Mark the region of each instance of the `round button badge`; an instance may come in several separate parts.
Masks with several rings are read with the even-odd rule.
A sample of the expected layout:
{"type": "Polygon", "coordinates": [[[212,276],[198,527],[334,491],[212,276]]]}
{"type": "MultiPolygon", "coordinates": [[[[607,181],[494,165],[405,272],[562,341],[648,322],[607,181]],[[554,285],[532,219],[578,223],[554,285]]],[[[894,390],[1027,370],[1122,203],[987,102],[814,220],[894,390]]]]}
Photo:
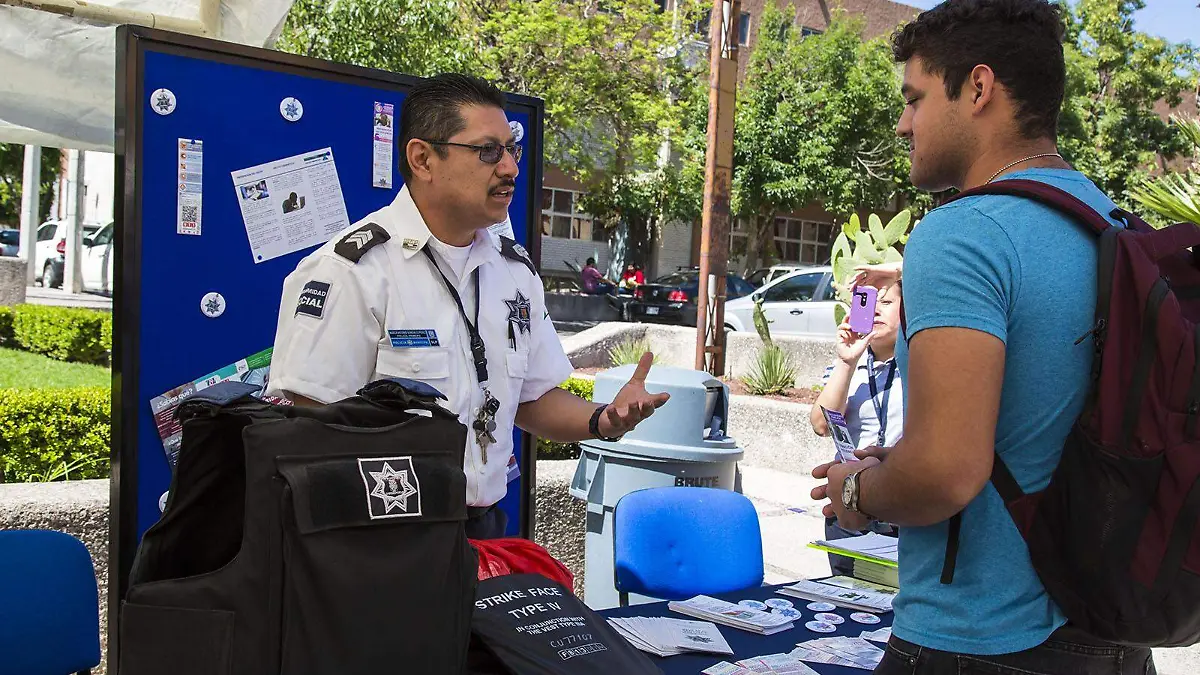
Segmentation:
{"type": "Polygon", "coordinates": [[[765,601],[765,604],[770,607],[776,609],[789,609],[794,608],[794,603],[788,600],[780,598],[770,598],[765,601]]]}
{"type": "Polygon", "coordinates": [[[216,318],[221,316],[224,312],[227,306],[225,298],[219,292],[210,292],[203,296],[200,303],[200,308],[203,314],[211,318],[216,318]]]}
{"type": "Polygon", "coordinates": [[[841,624],[845,621],[844,618],[839,615],[830,613],[819,613],[814,616],[817,621],[828,623],[836,625],[841,624]]]}
{"type": "Polygon", "coordinates": [[[150,95],[150,104],[152,109],[156,113],[163,116],[171,114],[177,108],[177,98],[171,90],[164,88],[158,88],[150,95]]]}
{"type": "Polygon", "coordinates": [[[822,621],[810,621],[805,624],[806,628],[811,631],[821,633],[831,633],[836,631],[836,626],[822,621]]]}
{"type": "Polygon", "coordinates": [[[768,607],[766,604],[760,601],[751,599],[740,600],[737,604],[741,606],[760,611],[767,611],[768,607]]]}
{"type": "Polygon", "coordinates": [[[807,609],[817,612],[831,612],[837,609],[834,604],[825,602],[812,602],[807,605],[807,609]]]}
{"type": "Polygon", "coordinates": [[[851,613],[850,618],[854,621],[863,624],[871,625],[880,623],[881,619],[877,616],[873,614],[862,612],[851,613]]]}
{"type": "Polygon", "coordinates": [[[295,122],[301,119],[304,113],[303,105],[296,97],[286,97],[280,103],[280,113],[284,118],[290,122],[295,122]]]}

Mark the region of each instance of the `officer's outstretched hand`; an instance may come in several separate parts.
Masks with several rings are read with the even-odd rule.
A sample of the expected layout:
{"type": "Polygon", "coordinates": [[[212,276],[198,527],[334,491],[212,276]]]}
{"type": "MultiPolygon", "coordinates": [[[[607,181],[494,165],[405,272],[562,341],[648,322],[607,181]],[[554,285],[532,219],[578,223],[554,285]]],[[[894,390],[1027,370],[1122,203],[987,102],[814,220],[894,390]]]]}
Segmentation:
{"type": "Polygon", "coordinates": [[[646,391],[645,381],[653,361],[653,353],[644,352],[630,380],[618,393],[598,421],[599,430],[604,437],[619,437],[631,430],[639,423],[653,414],[656,409],[666,403],[670,396],[668,393],[651,394],[646,391]]]}

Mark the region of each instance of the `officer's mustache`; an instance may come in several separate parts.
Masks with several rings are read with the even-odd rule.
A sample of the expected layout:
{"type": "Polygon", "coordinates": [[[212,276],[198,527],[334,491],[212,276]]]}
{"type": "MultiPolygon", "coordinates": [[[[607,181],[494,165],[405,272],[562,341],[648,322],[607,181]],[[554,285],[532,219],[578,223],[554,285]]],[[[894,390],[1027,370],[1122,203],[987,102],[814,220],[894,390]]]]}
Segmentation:
{"type": "Polygon", "coordinates": [[[496,194],[496,193],[506,189],[515,189],[515,181],[507,181],[493,188],[489,192],[489,194],[496,194]]]}

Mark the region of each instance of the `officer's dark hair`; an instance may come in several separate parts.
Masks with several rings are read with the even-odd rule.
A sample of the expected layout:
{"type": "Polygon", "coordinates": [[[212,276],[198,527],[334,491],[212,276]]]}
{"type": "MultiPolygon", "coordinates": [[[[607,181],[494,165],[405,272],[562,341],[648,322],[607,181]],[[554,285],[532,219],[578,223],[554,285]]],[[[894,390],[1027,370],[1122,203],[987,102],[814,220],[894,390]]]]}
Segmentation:
{"type": "Polygon", "coordinates": [[[1016,118],[1020,133],[1027,138],[1055,137],[1065,86],[1065,70],[1062,41],[1065,33],[1062,7],[1046,0],[948,0],[918,15],[917,19],[897,30],[892,37],[892,51],[897,62],[905,62],[918,55],[927,73],[942,77],[949,100],[957,100],[972,69],[981,64],[989,66],[1014,101],[1017,109],[1016,118]]]}
{"type": "MultiPolygon", "coordinates": [[[[402,104],[400,117],[399,164],[400,173],[406,182],[411,181],[412,171],[408,163],[406,149],[410,140],[415,138],[433,141],[445,141],[466,127],[459,109],[465,106],[495,107],[503,109],[507,106],[507,97],[497,87],[480,78],[457,73],[444,73],[423,80],[411,89],[402,104]]],[[[436,145],[432,147],[439,157],[446,158],[448,150],[444,147],[436,145]]]]}

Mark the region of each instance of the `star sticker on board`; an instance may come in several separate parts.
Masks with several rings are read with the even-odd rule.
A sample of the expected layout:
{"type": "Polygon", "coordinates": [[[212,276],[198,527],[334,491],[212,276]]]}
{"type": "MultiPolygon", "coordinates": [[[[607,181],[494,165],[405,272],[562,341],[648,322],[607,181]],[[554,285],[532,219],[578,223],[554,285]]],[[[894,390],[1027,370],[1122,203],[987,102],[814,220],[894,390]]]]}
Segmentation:
{"type": "Polygon", "coordinates": [[[285,115],[290,119],[298,117],[300,111],[294,101],[291,101],[286,104],[285,109],[285,115]]]}
{"type": "Polygon", "coordinates": [[[398,508],[403,512],[408,512],[408,498],[416,494],[417,490],[409,483],[407,470],[395,471],[390,464],[385,462],[381,471],[377,472],[373,471],[369,472],[376,484],[370,495],[383,500],[385,507],[385,514],[391,512],[394,508],[398,508]]]}
{"type": "Polygon", "coordinates": [[[160,93],[155,103],[156,106],[161,110],[168,110],[173,106],[170,97],[165,93],[160,93]]]}
{"type": "Polygon", "coordinates": [[[508,321],[514,325],[520,332],[526,334],[530,333],[531,307],[529,300],[517,289],[514,299],[504,301],[509,310],[508,321]]]}

